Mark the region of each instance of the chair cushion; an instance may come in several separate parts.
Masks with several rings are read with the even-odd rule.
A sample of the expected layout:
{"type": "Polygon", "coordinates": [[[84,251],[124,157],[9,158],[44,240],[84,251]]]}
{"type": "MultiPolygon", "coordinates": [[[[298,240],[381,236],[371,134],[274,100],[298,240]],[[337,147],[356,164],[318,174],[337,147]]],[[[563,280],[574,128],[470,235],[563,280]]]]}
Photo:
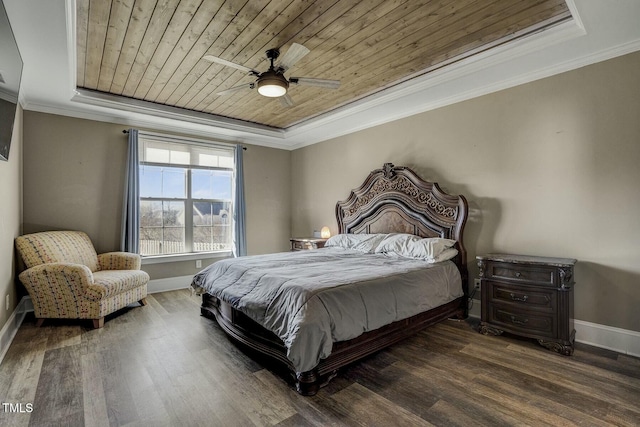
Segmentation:
{"type": "Polygon", "coordinates": [[[58,262],[80,264],[87,266],[93,272],[98,271],[98,261],[97,254],[90,239],[86,233],[77,231],[49,231],[19,236],[16,240],[16,246],[27,268],[47,263],[53,263],[58,262]]]}
{"type": "Polygon", "coordinates": [[[127,291],[146,284],[149,280],[149,276],[146,272],[139,270],[101,270],[93,273],[93,284],[89,285],[87,293],[90,298],[101,299],[127,291]]]}

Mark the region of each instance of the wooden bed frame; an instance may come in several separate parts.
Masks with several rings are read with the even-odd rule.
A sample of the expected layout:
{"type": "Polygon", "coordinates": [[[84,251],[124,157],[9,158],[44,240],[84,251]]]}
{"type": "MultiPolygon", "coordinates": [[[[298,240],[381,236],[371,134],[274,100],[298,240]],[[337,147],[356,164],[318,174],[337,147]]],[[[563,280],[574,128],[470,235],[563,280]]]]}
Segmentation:
{"type": "Polygon", "coordinates": [[[298,392],[303,395],[312,395],[337,374],[338,369],[401,340],[431,325],[451,317],[467,318],[468,278],[463,233],[468,211],[467,203],[464,197],[448,195],[439,188],[438,184],[424,181],[408,167],[395,167],[390,163],[385,163],[383,168],[372,171],[360,187],[352,191],[348,199],[336,204],[336,216],[340,233],[409,233],[424,237],[442,237],[456,240],[458,253],[454,260],[461,273],[464,296],[444,305],[366,333],[354,339],[334,343],[331,355],[322,361],[312,370],[304,372],[296,372],[286,355],[286,348],[278,337],[226,303],[208,294],[204,293],[201,314],[215,320],[229,336],[259,353],[270,357],[290,372],[298,392]]]}

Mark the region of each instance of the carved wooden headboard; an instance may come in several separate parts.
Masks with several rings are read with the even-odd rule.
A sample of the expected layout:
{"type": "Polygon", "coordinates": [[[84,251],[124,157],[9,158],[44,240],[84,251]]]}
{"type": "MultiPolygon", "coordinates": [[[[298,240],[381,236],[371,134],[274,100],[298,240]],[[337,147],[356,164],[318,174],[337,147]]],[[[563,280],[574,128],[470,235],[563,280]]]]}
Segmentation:
{"type": "Polygon", "coordinates": [[[361,186],[353,190],[347,200],[336,203],[336,215],[339,233],[409,233],[424,237],[440,237],[456,240],[459,253],[455,260],[462,274],[465,291],[467,282],[466,251],[463,242],[463,233],[468,213],[467,201],[462,195],[452,196],[441,190],[437,183],[425,181],[409,168],[385,163],[382,168],[372,171],[361,186]]]}

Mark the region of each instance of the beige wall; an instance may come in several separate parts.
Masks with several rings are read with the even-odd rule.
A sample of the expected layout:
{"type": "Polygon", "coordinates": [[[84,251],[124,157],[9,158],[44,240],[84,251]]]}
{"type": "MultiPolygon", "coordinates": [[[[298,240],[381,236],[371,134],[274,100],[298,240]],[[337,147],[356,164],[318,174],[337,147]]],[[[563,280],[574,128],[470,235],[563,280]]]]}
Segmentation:
{"type": "Polygon", "coordinates": [[[24,203],[23,226],[25,233],[59,229],[81,230],[87,232],[99,253],[119,248],[121,215],[126,157],[126,136],[121,132],[124,126],[27,111],[24,116],[24,203]]]}
{"type": "Polygon", "coordinates": [[[4,326],[16,307],[19,300],[18,292],[21,291],[17,285],[16,271],[15,267],[16,263],[14,244],[14,239],[19,236],[22,216],[22,172],[23,110],[18,106],[8,161],[0,161],[0,214],[0,329],[4,326]],[[10,303],[9,310],[6,310],[5,300],[9,294],[10,303]]]}
{"type": "MultiPolygon", "coordinates": [[[[24,233],[55,229],[74,229],[87,231],[99,253],[119,249],[127,138],[121,131],[127,126],[28,111],[24,115],[24,233]]],[[[244,155],[247,206],[247,246],[250,254],[287,250],[290,225],[290,151],[248,145],[244,155]]],[[[142,268],[147,270],[153,279],[190,275],[198,271],[193,261],[146,265],[142,268]]]]}
{"type": "Polygon", "coordinates": [[[640,332],[640,222],[640,85],[640,52],[629,55],[447,107],[424,113],[294,151],[292,157],[292,230],[294,234],[308,234],[311,229],[327,224],[336,232],[334,213],[335,201],[347,198],[350,190],[360,184],[371,170],[381,167],[384,162],[410,166],[426,179],[436,181],[447,191],[467,196],[471,215],[465,233],[471,277],[476,275],[475,255],[489,252],[503,252],[576,258],[575,317],[581,320],[640,332]]]}

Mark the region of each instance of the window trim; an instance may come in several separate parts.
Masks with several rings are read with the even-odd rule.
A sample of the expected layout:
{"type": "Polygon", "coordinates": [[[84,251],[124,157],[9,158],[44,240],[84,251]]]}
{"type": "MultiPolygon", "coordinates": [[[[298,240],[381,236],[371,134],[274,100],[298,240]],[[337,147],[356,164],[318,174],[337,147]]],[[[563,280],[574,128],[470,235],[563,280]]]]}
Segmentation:
{"type": "Polygon", "coordinates": [[[160,264],[162,263],[171,262],[192,261],[205,259],[224,258],[232,257],[233,251],[231,250],[224,250],[222,251],[209,252],[187,253],[156,255],[141,256],[142,265],[160,264]]]}
{"type": "Polygon", "coordinates": [[[176,136],[139,130],[138,134],[140,142],[143,139],[167,143],[174,143],[199,146],[206,148],[215,148],[227,150],[233,150],[233,145],[237,142],[232,142],[226,143],[222,142],[218,142],[196,138],[176,136]]]}

